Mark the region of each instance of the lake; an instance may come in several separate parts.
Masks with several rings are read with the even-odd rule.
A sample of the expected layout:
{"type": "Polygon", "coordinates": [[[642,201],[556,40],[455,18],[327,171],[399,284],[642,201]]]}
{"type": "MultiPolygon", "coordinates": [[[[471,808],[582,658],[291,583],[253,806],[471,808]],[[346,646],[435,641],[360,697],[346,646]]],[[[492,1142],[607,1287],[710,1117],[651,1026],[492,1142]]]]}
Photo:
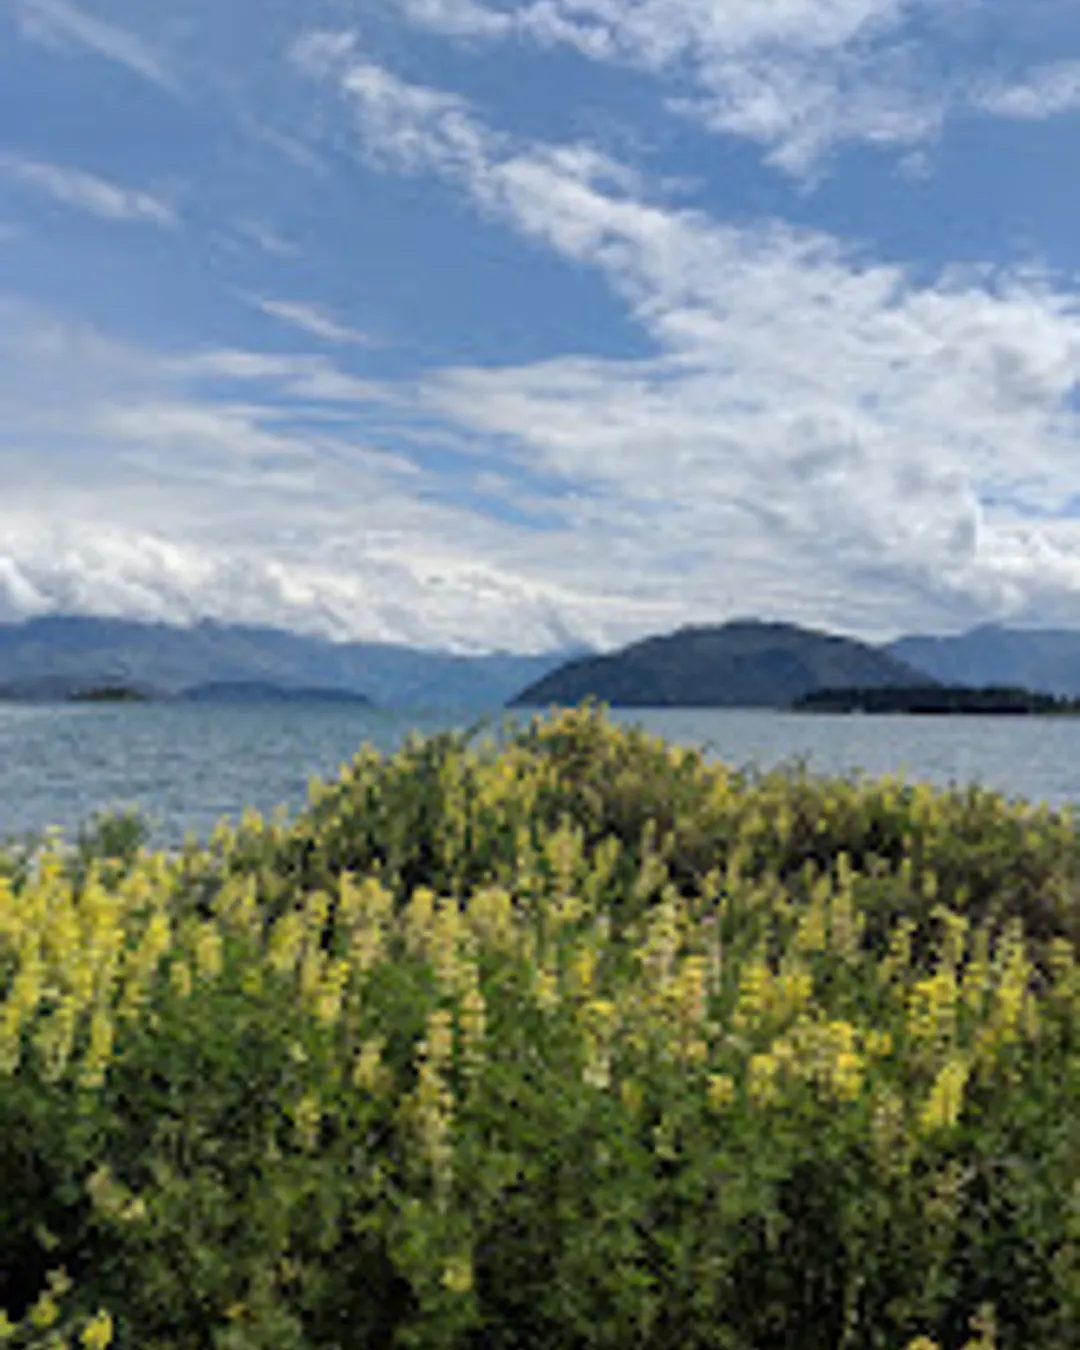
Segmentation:
{"type": "MultiPolygon", "coordinates": [[[[0,838],[59,826],[69,838],[97,809],[136,806],[154,823],[154,845],[174,847],[190,829],[204,839],[221,816],[235,819],[248,804],[267,815],[280,803],[293,812],[304,804],[311,776],[332,777],[366,740],[385,753],[396,749],[412,729],[423,733],[473,724],[485,713],[409,713],[330,704],[272,705],[237,707],[149,704],[120,706],[0,706],[0,838]]],[[[634,710],[612,711],[612,721],[641,724],[676,743],[706,748],[709,756],[739,768],[770,769],[804,755],[810,772],[849,774],[861,768],[868,777],[895,772],[943,786],[977,782],[1005,793],[1058,807],[1080,802],[1080,718],[852,716],[748,710],[634,710]]],[[[488,714],[496,730],[505,714],[497,709],[488,714]]]]}

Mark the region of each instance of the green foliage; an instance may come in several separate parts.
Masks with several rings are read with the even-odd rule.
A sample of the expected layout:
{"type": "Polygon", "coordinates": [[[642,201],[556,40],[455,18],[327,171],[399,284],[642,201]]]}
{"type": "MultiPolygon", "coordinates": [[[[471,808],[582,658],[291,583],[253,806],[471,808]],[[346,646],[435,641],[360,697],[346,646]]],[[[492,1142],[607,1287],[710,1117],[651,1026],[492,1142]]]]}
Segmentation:
{"type": "Polygon", "coordinates": [[[96,817],[72,850],[7,851],[0,875],[0,1294],[15,1346],[76,1343],[172,1350],[903,1350],[909,1345],[1050,1350],[1080,1345],[1080,1000],[1075,901],[1080,853],[1074,819],[973,790],[943,794],[915,784],[810,779],[804,772],[734,773],[586,708],[475,744],[472,732],[414,740],[387,760],[365,749],[290,822],[249,814],[171,859],[147,853],[145,825],[133,816],[96,817]]]}

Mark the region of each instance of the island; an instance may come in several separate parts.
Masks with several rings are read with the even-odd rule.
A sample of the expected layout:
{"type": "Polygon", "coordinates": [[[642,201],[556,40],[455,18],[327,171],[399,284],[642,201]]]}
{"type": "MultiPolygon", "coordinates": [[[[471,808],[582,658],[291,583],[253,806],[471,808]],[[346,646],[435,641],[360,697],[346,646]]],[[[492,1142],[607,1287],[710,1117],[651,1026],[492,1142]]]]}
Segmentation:
{"type": "Polygon", "coordinates": [[[33,704],[104,703],[145,703],[167,697],[162,692],[143,685],[127,684],[105,677],[90,675],[80,679],[62,675],[28,676],[0,685],[0,702],[33,704]]]}
{"type": "Polygon", "coordinates": [[[914,686],[821,688],[809,692],[792,702],[790,710],[798,712],[944,715],[965,714],[994,715],[1059,715],[1080,713],[1080,700],[1072,700],[1017,687],[991,686],[979,688],[922,684],[914,686]]]}
{"type": "Polygon", "coordinates": [[[99,686],[75,690],[68,697],[68,702],[105,703],[143,703],[152,701],[160,696],[138,688],[123,686],[99,686]]]}

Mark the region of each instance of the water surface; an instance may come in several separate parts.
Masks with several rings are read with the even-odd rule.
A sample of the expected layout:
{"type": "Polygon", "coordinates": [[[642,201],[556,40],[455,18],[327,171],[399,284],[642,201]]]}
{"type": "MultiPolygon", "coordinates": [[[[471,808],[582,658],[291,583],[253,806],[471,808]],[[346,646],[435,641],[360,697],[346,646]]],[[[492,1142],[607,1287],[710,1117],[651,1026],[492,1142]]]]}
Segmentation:
{"type": "MultiPolygon", "coordinates": [[[[155,823],[154,844],[172,847],[191,829],[203,839],[223,815],[235,819],[248,804],[267,814],[281,803],[292,813],[304,804],[310,777],[332,777],[365,741],[391,753],[410,733],[469,726],[486,716],[496,730],[507,714],[501,710],[426,713],[376,710],[360,705],[314,704],[239,706],[164,705],[0,706],[0,837],[60,826],[69,837],[98,809],[136,807],[155,823]]],[[[848,774],[860,769],[870,777],[893,772],[945,786],[978,782],[1008,795],[1059,806],[1080,802],[1080,718],[854,716],[735,710],[635,710],[612,711],[612,720],[644,726],[677,743],[706,747],[708,755],[739,768],[769,769],[804,757],[811,772],[848,774]]]]}

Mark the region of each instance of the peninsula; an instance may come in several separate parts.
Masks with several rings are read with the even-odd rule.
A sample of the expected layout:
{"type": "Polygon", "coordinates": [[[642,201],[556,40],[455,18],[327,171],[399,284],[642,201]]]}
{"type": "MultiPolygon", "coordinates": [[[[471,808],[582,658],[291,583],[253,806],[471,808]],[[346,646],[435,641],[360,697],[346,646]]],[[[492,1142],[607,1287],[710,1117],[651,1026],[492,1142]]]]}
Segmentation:
{"type": "Polygon", "coordinates": [[[1059,715],[1080,713],[1080,700],[1062,698],[1017,687],[991,686],[981,688],[923,685],[916,686],[820,688],[807,693],[792,703],[792,711],[828,713],[887,713],[937,715],[971,714],[988,715],[1059,715]]]}

